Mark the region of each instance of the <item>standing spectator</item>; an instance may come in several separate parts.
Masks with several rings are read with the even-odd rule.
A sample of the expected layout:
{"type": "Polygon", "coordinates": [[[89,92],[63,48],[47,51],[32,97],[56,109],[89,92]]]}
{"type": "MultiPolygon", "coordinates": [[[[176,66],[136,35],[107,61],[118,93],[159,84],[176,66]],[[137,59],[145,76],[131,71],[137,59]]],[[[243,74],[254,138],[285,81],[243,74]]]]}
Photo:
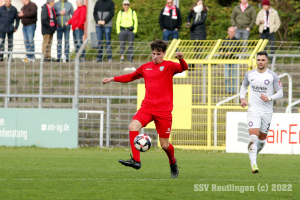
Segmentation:
{"type": "Polygon", "coordinates": [[[62,40],[64,34],[65,43],[64,50],[65,57],[67,62],[69,61],[69,42],[70,30],[70,26],[65,26],[65,23],[70,19],[74,12],[74,10],[72,4],[66,0],[59,0],[59,2],[56,2],[54,6],[55,11],[57,16],[57,21],[58,25],[57,30],[57,55],[58,59],[57,62],[59,62],[61,61],[62,51],[62,40]]]}
{"type": "Polygon", "coordinates": [[[124,63],[125,43],[127,38],[128,44],[128,57],[127,55],[128,62],[132,62],[133,54],[133,47],[134,35],[137,33],[138,21],[136,12],[130,8],[130,4],[129,0],[124,0],[123,2],[123,6],[124,10],[120,10],[118,13],[116,25],[117,31],[118,36],[119,34],[119,39],[121,48],[120,52],[121,56],[121,63],[124,63]]]}
{"type": "Polygon", "coordinates": [[[257,16],[256,20],[256,24],[259,25],[259,31],[261,40],[262,39],[267,39],[270,41],[271,49],[271,54],[273,54],[275,53],[275,49],[274,45],[275,41],[275,33],[279,28],[281,24],[281,22],[277,11],[273,9],[270,5],[270,4],[269,0],[263,0],[262,4],[263,8],[264,9],[260,10],[257,16]]]}
{"type": "Polygon", "coordinates": [[[236,33],[235,37],[238,39],[247,40],[249,39],[250,31],[254,26],[255,25],[256,13],[255,9],[249,3],[248,5],[248,0],[241,0],[241,4],[238,5],[233,9],[231,17],[231,22],[232,26],[236,28],[236,33]]]}
{"type": "MultiPolygon", "coordinates": [[[[1,6],[0,9],[0,39],[2,40],[0,44],[0,51],[5,51],[5,50],[4,46],[6,34],[7,35],[8,41],[8,51],[12,51],[13,47],[13,33],[18,29],[19,23],[18,13],[17,9],[13,6],[11,4],[11,0],[5,0],[5,5],[1,6]]],[[[0,61],[3,61],[3,54],[0,54],[0,61]]],[[[8,56],[10,55],[9,53],[8,56]]]]}
{"type": "Polygon", "coordinates": [[[204,1],[200,0],[198,0],[198,1],[194,3],[190,10],[190,12],[187,18],[187,27],[190,27],[190,39],[193,40],[206,40],[206,27],[205,23],[207,15],[207,8],[205,5],[204,1]],[[191,20],[193,17],[193,22],[192,26],[190,26],[191,20]]]}
{"type": "Polygon", "coordinates": [[[103,36],[105,33],[106,45],[106,49],[108,56],[108,62],[112,62],[111,47],[111,37],[112,23],[112,19],[114,15],[114,11],[115,7],[114,6],[114,2],[111,0],[98,0],[96,4],[95,5],[93,15],[94,15],[94,19],[96,23],[96,31],[98,42],[98,53],[96,61],[98,62],[102,62],[103,54],[103,36]]]}
{"type": "MultiPolygon", "coordinates": [[[[235,36],[236,32],[235,27],[229,27],[228,30],[228,38],[226,38],[222,45],[223,47],[220,51],[221,55],[223,59],[233,59],[236,53],[239,52],[239,48],[236,47],[240,45],[239,44],[238,40],[235,36]]],[[[225,64],[225,73],[224,71],[225,85],[227,94],[234,94],[237,90],[238,85],[237,74],[237,65],[235,64],[225,64]]]]}
{"type": "Polygon", "coordinates": [[[181,14],[179,8],[176,7],[176,5],[174,5],[173,0],[167,0],[166,6],[162,9],[160,14],[159,21],[160,26],[163,31],[163,40],[168,42],[170,35],[172,39],[178,39],[178,32],[181,26],[182,22],[181,14]]]}
{"type": "Polygon", "coordinates": [[[53,34],[55,33],[57,25],[56,16],[56,14],[54,8],[53,8],[55,3],[54,0],[47,0],[47,3],[42,6],[41,16],[42,32],[43,37],[42,52],[44,55],[44,62],[51,62],[51,49],[53,38],[53,34]]]}
{"type": "MultiPolygon", "coordinates": [[[[74,13],[72,17],[69,21],[67,21],[65,25],[68,26],[68,25],[72,25],[73,34],[74,42],[76,53],[77,53],[83,43],[84,27],[85,21],[86,23],[86,17],[87,9],[85,5],[84,4],[84,0],[78,0],[76,1],[77,9],[74,13]]],[[[85,62],[85,50],[83,50],[81,57],[81,62],[85,62]]]]}
{"type": "MultiPolygon", "coordinates": [[[[34,38],[36,28],[37,16],[37,5],[29,0],[21,0],[24,5],[18,15],[19,18],[21,18],[21,21],[23,25],[23,34],[25,43],[25,47],[27,52],[33,52],[35,51],[34,38]]],[[[29,62],[33,62],[35,61],[35,57],[34,54],[27,54],[27,61],[29,62]]]]}

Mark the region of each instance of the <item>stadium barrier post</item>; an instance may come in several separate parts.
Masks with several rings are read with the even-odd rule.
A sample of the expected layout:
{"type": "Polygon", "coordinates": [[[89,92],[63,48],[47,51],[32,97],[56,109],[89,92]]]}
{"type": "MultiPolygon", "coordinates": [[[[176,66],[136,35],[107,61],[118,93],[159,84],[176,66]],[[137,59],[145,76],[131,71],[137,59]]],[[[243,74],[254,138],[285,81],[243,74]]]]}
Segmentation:
{"type": "Polygon", "coordinates": [[[42,99],[41,95],[43,94],[43,66],[44,54],[41,54],[40,67],[39,83],[39,94],[40,96],[38,102],[39,106],[38,106],[40,110],[42,107],[42,99]]]}
{"type": "Polygon", "coordinates": [[[73,109],[79,109],[79,59],[88,42],[88,40],[86,39],[80,48],[76,55],[75,60],[75,71],[74,75],[75,73],[74,90],[74,96],[73,109]]]}
{"type": "MultiPolygon", "coordinates": [[[[7,83],[6,87],[7,86],[6,90],[6,94],[9,95],[10,95],[10,80],[11,82],[10,78],[11,64],[12,54],[11,52],[8,60],[7,71],[7,76],[6,74],[7,78],[7,82],[6,85],[7,83]]],[[[9,97],[6,97],[5,100],[5,108],[6,108],[8,107],[9,97]]]]}
{"type": "Polygon", "coordinates": [[[219,39],[218,40],[216,44],[208,58],[208,95],[207,120],[207,147],[211,147],[211,132],[212,134],[211,127],[212,123],[211,116],[212,115],[211,111],[212,97],[211,99],[212,88],[211,90],[212,82],[212,74],[211,76],[212,71],[211,66],[214,61],[212,59],[215,53],[220,45],[222,41],[223,40],[219,39]]]}

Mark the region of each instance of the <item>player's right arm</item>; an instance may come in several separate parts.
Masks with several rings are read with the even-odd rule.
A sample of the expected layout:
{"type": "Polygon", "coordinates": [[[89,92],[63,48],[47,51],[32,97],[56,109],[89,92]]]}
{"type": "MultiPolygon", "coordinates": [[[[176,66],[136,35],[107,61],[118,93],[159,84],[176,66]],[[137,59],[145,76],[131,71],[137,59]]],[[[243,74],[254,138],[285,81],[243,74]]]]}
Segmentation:
{"type": "Polygon", "coordinates": [[[248,103],[247,102],[245,99],[247,91],[247,87],[249,86],[249,82],[248,77],[249,72],[248,71],[245,75],[244,80],[241,86],[240,92],[241,106],[243,107],[247,106],[248,103]]]}
{"type": "Polygon", "coordinates": [[[110,83],[108,82],[114,81],[114,77],[109,77],[111,78],[104,78],[103,80],[103,84],[110,83]]]}
{"type": "Polygon", "coordinates": [[[130,82],[143,77],[141,67],[139,68],[134,72],[129,74],[113,77],[109,78],[104,78],[103,80],[103,84],[104,84],[108,83],[112,81],[125,83],[130,82]]]}

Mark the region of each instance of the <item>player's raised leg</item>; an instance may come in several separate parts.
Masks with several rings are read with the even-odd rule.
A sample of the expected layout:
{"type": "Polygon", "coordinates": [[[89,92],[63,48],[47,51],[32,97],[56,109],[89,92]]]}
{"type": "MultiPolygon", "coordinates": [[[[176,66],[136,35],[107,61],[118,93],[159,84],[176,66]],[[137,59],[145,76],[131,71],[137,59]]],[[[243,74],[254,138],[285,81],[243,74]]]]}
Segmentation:
{"type": "Polygon", "coordinates": [[[249,131],[250,137],[249,135],[248,152],[249,156],[252,170],[253,173],[258,173],[259,171],[258,167],[257,166],[257,148],[258,150],[257,144],[259,132],[259,128],[251,128],[253,129],[248,129],[249,131]]]}
{"type": "Polygon", "coordinates": [[[134,120],[130,123],[129,128],[129,134],[130,144],[133,156],[132,158],[126,161],[124,160],[119,160],[120,163],[126,166],[128,166],[138,170],[139,169],[141,168],[140,156],[140,152],[134,147],[134,140],[137,135],[139,135],[139,131],[142,127],[142,125],[138,120],[134,120]]]}
{"type": "Polygon", "coordinates": [[[177,165],[177,161],[174,155],[174,149],[173,145],[169,142],[169,138],[161,138],[161,137],[159,138],[162,149],[165,151],[169,159],[170,166],[171,172],[171,177],[173,178],[177,178],[179,174],[178,166],[177,165]]]}

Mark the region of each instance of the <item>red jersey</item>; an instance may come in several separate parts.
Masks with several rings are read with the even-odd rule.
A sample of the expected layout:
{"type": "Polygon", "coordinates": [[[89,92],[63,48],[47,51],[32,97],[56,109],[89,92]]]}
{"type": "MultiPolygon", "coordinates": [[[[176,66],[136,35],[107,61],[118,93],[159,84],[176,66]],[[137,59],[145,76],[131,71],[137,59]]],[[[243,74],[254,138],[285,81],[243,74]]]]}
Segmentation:
{"type": "Polygon", "coordinates": [[[188,69],[188,66],[185,61],[181,58],[180,64],[170,61],[164,61],[159,64],[154,64],[153,62],[149,62],[139,67],[135,72],[128,74],[120,76],[114,77],[114,81],[126,83],[141,78],[145,78],[145,86],[146,90],[145,97],[143,101],[141,106],[154,111],[173,111],[173,77],[176,73],[180,73],[188,69]]]}

